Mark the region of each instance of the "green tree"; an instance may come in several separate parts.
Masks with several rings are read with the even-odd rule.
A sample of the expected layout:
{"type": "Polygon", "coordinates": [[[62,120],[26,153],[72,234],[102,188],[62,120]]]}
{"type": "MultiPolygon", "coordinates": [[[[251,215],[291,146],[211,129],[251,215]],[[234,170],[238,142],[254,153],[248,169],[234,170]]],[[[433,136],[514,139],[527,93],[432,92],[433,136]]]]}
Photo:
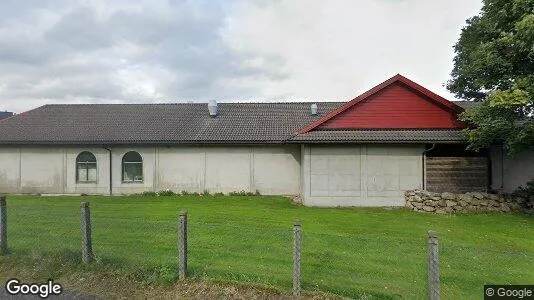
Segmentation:
{"type": "Polygon", "coordinates": [[[455,47],[454,67],[447,88],[460,98],[483,103],[463,113],[460,118],[472,126],[466,133],[470,143],[468,148],[475,149],[486,147],[496,141],[502,142],[509,153],[516,153],[529,148],[534,148],[534,4],[534,0],[483,0],[483,7],[480,14],[467,20],[467,24],[462,30],[461,35],[455,47]]]}

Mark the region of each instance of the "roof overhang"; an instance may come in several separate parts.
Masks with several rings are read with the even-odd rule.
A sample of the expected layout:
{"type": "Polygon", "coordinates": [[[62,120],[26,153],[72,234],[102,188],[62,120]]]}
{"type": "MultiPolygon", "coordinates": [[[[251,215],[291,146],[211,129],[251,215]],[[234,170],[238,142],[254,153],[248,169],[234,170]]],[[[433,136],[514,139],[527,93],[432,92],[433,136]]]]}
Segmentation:
{"type": "Polygon", "coordinates": [[[467,139],[464,135],[462,130],[343,130],[323,130],[319,131],[313,131],[303,134],[297,134],[288,141],[294,143],[405,143],[409,144],[414,143],[466,143],[467,139]]]}

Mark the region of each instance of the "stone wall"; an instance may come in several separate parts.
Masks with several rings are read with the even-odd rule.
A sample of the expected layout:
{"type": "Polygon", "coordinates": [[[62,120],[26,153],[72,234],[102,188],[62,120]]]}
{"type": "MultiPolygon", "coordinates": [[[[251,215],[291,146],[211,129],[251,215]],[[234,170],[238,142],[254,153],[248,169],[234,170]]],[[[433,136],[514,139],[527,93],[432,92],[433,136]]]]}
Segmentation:
{"type": "Polygon", "coordinates": [[[501,195],[473,192],[460,194],[456,194],[447,192],[441,193],[436,193],[419,190],[405,191],[406,206],[416,211],[423,212],[444,213],[467,212],[496,212],[529,211],[533,210],[533,202],[522,198],[509,195],[501,195]]]}

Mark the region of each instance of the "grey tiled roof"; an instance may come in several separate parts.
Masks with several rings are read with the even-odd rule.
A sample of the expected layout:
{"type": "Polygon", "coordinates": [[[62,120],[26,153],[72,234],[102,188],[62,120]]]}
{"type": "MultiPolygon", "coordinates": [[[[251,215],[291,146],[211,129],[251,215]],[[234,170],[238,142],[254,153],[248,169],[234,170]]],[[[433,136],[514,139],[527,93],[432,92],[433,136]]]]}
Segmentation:
{"type": "Polygon", "coordinates": [[[310,110],[311,102],[286,102],[284,103],[218,103],[218,115],[214,118],[210,117],[206,103],[150,104],[94,104],[72,105],[46,105],[4,120],[0,121],[0,144],[222,144],[242,144],[304,142],[331,142],[380,141],[384,142],[417,141],[460,141],[458,133],[450,131],[414,131],[406,130],[386,131],[382,130],[370,131],[361,131],[311,132],[305,135],[296,136],[296,132],[340,106],[345,102],[317,102],[319,115],[311,117],[310,110]]]}
{"type": "Polygon", "coordinates": [[[305,134],[293,136],[289,141],[295,143],[337,143],[342,142],[393,143],[421,142],[428,143],[436,142],[443,143],[457,143],[466,141],[461,130],[345,130],[341,131],[333,130],[324,130],[322,131],[313,131],[305,134]]]}
{"type": "Polygon", "coordinates": [[[199,143],[282,143],[303,127],[343,104],[343,102],[317,102],[319,115],[311,117],[310,110],[311,103],[218,103],[218,116],[214,118],[210,117],[206,103],[152,104],[97,104],[75,105],[47,105],[18,115],[13,118],[0,121],[0,144],[110,144],[199,143]]]}
{"type": "Polygon", "coordinates": [[[467,101],[451,101],[464,109],[468,109],[476,106],[481,104],[481,102],[467,101]]]}

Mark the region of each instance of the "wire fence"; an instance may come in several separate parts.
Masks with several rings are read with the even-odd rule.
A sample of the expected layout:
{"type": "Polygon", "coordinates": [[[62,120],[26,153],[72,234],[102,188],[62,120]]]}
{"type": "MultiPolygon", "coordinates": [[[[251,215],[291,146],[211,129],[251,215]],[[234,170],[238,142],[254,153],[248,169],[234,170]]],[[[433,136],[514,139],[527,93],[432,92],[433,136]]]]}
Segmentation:
{"type": "Polygon", "coordinates": [[[266,218],[212,221],[189,212],[185,227],[178,211],[172,219],[167,218],[143,220],[133,211],[122,214],[118,220],[111,206],[87,214],[82,212],[86,206],[46,209],[46,217],[29,217],[22,211],[11,212],[9,222],[5,218],[6,206],[0,205],[0,249],[8,249],[4,253],[30,255],[36,259],[47,260],[49,256],[55,256],[62,264],[93,263],[114,267],[129,275],[150,282],[171,282],[185,276],[199,278],[267,285],[281,288],[299,295],[301,290],[329,292],[353,298],[373,299],[378,298],[481,299],[483,284],[516,283],[530,283],[529,272],[522,272],[526,267],[534,265],[534,254],[527,250],[511,246],[507,248],[468,244],[453,243],[436,233],[421,232],[418,236],[385,232],[381,235],[361,229],[358,235],[331,227],[326,231],[304,219],[297,233],[295,223],[273,224],[266,218]],[[7,236],[12,231],[18,235],[11,235],[8,245],[7,236]],[[86,238],[89,227],[91,236],[86,238]]]}

